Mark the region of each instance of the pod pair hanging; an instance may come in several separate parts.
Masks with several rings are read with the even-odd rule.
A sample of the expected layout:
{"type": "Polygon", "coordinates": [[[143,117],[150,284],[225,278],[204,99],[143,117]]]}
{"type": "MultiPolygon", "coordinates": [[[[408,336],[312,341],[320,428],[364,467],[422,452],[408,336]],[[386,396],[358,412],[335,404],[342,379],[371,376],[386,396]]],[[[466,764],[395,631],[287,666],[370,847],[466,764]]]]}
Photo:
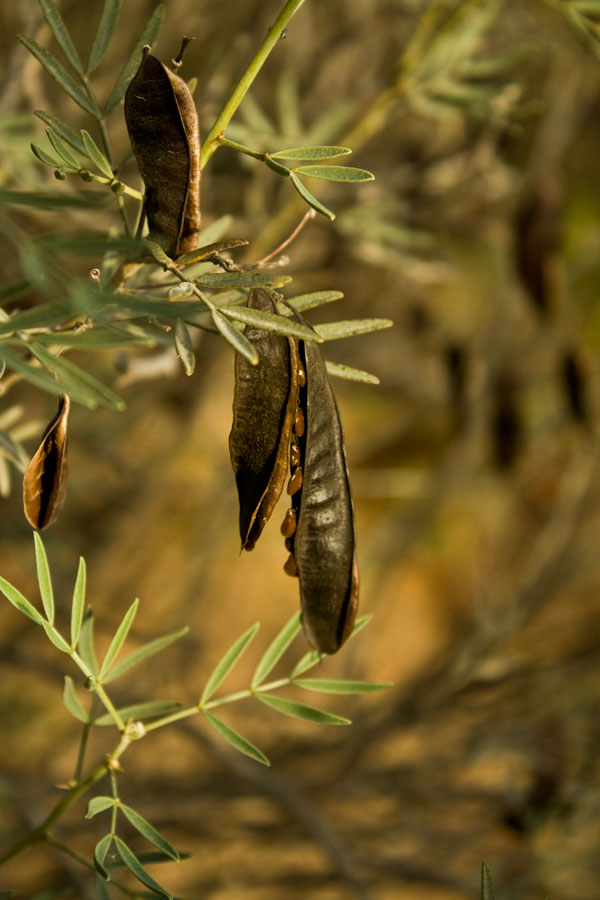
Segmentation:
{"type": "MultiPolygon", "coordinates": [[[[281,528],[290,555],[284,567],[287,573],[299,577],[303,627],[308,641],[318,651],[331,654],[338,650],[352,630],[358,602],[358,573],[355,556],[353,512],[340,417],[318,344],[247,327],[246,336],[256,348],[261,359],[255,367],[236,354],[232,428],[229,443],[240,503],[240,532],[243,549],[252,550],[283,489],[289,465],[292,472],[287,489],[292,499],[281,528]]],[[[252,289],[247,306],[275,314],[278,295],[269,289],[252,289]]]]}

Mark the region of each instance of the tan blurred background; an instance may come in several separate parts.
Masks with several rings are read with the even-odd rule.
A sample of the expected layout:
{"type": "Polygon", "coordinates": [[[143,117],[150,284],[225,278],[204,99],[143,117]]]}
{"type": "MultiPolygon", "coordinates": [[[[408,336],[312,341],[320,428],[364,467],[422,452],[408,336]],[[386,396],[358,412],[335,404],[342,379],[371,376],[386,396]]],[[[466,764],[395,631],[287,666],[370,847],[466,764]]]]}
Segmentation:
{"type": "MultiPolygon", "coordinates": [[[[121,794],[192,859],[152,871],[163,884],[182,897],[239,900],[463,900],[478,897],[480,863],[485,859],[496,880],[498,898],[593,900],[600,884],[599,655],[600,576],[597,445],[600,242],[598,173],[600,61],[548,3],[507,1],[475,50],[480,66],[467,77],[491,87],[488,104],[437,102],[408,77],[397,82],[397,63],[431,3],[424,0],[306,0],[245,101],[230,135],[269,149],[311,142],[351,142],[352,164],[373,170],[377,180],[357,188],[316,182],[309,186],[339,214],[335,224],[315,219],[289,249],[294,292],[340,288],[346,298],[313,314],[311,321],[387,315],[395,328],[327,346],[328,358],[377,373],[380,387],[336,382],[355,500],[362,612],[374,614],[370,626],[322,668],[323,676],[391,680],[395,688],[367,698],[307,698],[353,719],[353,726],[339,730],[289,720],[249,702],[230,706],[223,717],[265,751],[273,763],[268,771],[229,750],[196,721],[156,733],[126,753],[121,794]]],[[[193,703],[209,672],[234,638],[258,619],[263,626],[228,687],[244,687],[263,648],[298,606],[297,584],[284,575],[278,511],[254,552],[239,556],[235,488],[228,458],[233,363],[231,351],[212,335],[202,336],[195,375],[187,379],[176,365],[153,378],[120,375],[109,353],[82,361],[121,392],[129,407],[122,415],[76,407],[71,415],[69,495],[63,514],[45,539],[65,617],[79,554],[88,560],[89,595],[104,646],[133,596],[142,601],[130,646],[188,624],[190,635],[142,668],[116,695],[122,704],[155,697],[193,703]]],[[[41,820],[73,772],[79,729],[60,702],[64,665],[31,624],[6,604],[0,608],[0,837],[7,844],[41,820]]],[[[176,53],[182,32],[195,35],[182,74],[200,79],[196,96],[204,135],[279,9],[282,0],[170,0],[157,52],[166,61],[176,53]]],[[[303,215],[288,185],[258,164],[221,149],[204,172],[202,205],[205,224],[230,213],[230,236],[248,239],[254,260],[278,245],[303,215]]],[[[4,115],[47,108],[77,128],[90,126],[14,39],[18,30],[52,46],[36,2],[21,0],[0,11],[3,70],[0,110],[4,115]]],[[[94,897],[90,874],[64,856],[41,846],[0,872],[0,887],[17,889],[19,896],[94,897]]],[[[21,511],[18,479],[0,517],[0,573],[35,598],[31,533],[21,511]]],[[[27,149],[42,124],[32,118],[19,133],[4,130],[0,175],[6,187],[56,185],[27,149]]],[[[120,31],[94,82],[105,97],[153,4],[125,0],[120,31]]],[[[83,800],[61,821],[56,834],[86,855],[103,832],[101,818],[83,822],[83,800]]],[[[101,3],[65,0],[59,5],[80,47],[90,45],[101,3]]],[[[28,417],[51,418],[55,400],[21,386],[1,402],[26,404],[28,417]]],[[[50,213],[18,219],[36,233],[58,226],[50,213]]],[[[110,133],[124,152],[127,132],[117,114],[110,133]]],[[[281,666],[284,674],[306,649],[300,639],[281,666]]],[[[92,745],[90,761],[109,747],[103,734],[92,745]]],[[[57,227],[91,223],[80,215],[57,227]]]]}

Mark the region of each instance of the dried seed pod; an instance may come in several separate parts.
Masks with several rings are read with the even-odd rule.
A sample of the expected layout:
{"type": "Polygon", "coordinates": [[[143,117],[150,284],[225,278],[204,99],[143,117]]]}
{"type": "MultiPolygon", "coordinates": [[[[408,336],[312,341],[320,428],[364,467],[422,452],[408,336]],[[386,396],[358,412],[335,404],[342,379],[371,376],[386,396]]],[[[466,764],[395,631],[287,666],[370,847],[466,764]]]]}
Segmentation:
{"type": "MultiPolygon", "coordinates": [[[[240,533],[243,549],[249,550],[253,548],[281,493],[287,472],[289,443],[297,402],[298,349],[296,340],[278,334],[248,327],[244,333],[257,350],[261,361],[255,367],[238,353],[235,358],[235,380],[232,429],[229,438],[230,456],[236,479],[240,505],[240,533]]],[[[272,313],[276,312],[277,294],[269,289],[259,288],[251,290],[248,300],[248,307],[272,313]]]]}
{"type": "Polygon", "coordinates": [[[25,472],[23,486],[24,509],[27,520],[34,528],[41,530],[53,523],[61,509],[65,498],[68,466],[67,453],[67,428],[70,405],[70,398],[66,395],[60,398],[58,412],[46,429],[40,445],[25,472]]]}
{"type": "Polygon", "coordinates": [[[139,69],[128,87],[125,97],[125,118],[133,150],[146,190],[146,214],[151,238],[161,245],[168,255],[175,258],[181,254],[195,249],[200,221],[199,195],[200,183],[200,144],[197,115],[192,96],[185,82],[150,53],[150,46],[145,46],[139,69]]]}
{"type": "MultiPolygon", "coordinates": [[[[314,342],[299,342],[299,352],[307,384],[299,389],[299,406],[304,412],[305,430],[303,436],[298,435],[303,469],[302,489],[293,495],[292,504],[298,516],[295,536],[286,540],[293,543],[293,558],[296,564],[300,587],[303,626],[308,642],[316,649],[324,653],[335,653],[351,633],[358,604],[358,571],[355,556],[353,509],[343,443],[343,434],[338,410],[319,348],[314,342]]],[[[285,571],[290,574],[291,565],[288,560],[285,571]]]]}

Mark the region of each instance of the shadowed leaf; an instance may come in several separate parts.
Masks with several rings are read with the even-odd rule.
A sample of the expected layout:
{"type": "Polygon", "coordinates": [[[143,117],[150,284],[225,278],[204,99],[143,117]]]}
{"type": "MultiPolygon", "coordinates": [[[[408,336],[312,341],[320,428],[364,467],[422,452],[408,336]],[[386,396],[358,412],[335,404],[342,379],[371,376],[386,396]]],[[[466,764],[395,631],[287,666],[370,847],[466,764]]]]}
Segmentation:
{"type": "Polygon", "coordinates": [[[120,809],[128,820],[138,832],[144,836],[147,840],[172,859],[176,861],[180,859],[179,854],[161,834],[145,819],[136,811],[130,807],[124,804],[120,804],[120,809]]]}
{"type": "Polygon", "coordinates": [[[31,619],[37,624],[41,625],[43,621],[42,617],[32,604],[11,584],[5,579],[0,576],[0,590],[12,604],[12,605],[31,619]]]}
{"type": "Polygon", "coordinates": [[[267,757],[254,745],[220,719],[207,711],[202,712],[207,720],[216,732],[226,741],[237,750],[263,764],[269,766],[270,763],[267,757]]]}
{"type": "Polygon", "coordinates": [[[81,137],[67,125],[53,115],[43,110],[34,110],[34,114],[44,122],[64,141],[80,153],[85,156],[85,149],[81,137]]]}
{"type": "Polygon", "coordinates": [[[118,836],[114,836],[114,841],[118,852],[125,865],[139,881],[162,897],[172,900],[172,895],[160,886],[149,874],[144,868],[136,856],[124,842],[118,836]]]}
{"type": "Polygon", "coordinates": [[[346,725],[351,724],[350,720],[317,708],[309,706],[279,697],[259,692],[255,696],[259,700],[276,711],[289,716],[306,720],[322,724],[337,725],[346,725]]]}
{"type": "Polygon", "coordinates": [[[98,25],[90,53],[87,66],[87,73],[90,74],[96,69],[104,56],[109,45],[117,25],[121,4],[121,0],[105,0],[103,10],[98,25]]]}
{"type": "Polygon", "coordinates": [[[65,676],[65,681],[62,696],[63,703],[72,716],[83,723],[88,723],[90,720],[88,715],[85,711],[76,694],[73,682],[69,676],[65,676]]]}
{"type": "Polygon", "coordinates": [[[189,632],[187,626],[179,630],[155,639],[143,645],[129,654],[113,667],[109,673],[104,679],[104,683],[108,683],[115,680],[148,658],[159,652],[189,632]]]}
{"type": "Polygon", "coordinates": [[[258,664],[252,679],[251,686],[255,688],[260,685],[275,666],[285,651],[289,646],[300,631],[301,627],[299,613],[295,613],[291,618],[284,626],[268,647],[258,664]]]}
{"type": "Polygon", "coordinates": [[[108,116],[119,106],[123,99],[128,86],[139,67],[143,47],[153,43],[161,26],[165,11],[165,4],[159,4],[154,11],[136,44],[115,85],[106,103],[104,110],[104,115],[108,116]]]}
{"type": "Polygon", "coordinates": [[[50,75],[77,104],[89,114],[94,117],[99,116],[100,112],[95,102],[72,77],[55,57],[33,40],[23,35],[17,35],[18,39],[40,63],[50,75]]]}
{"type": "Polygon", "coordinates": [[[138,608],[139,600],[136,598],[130,606],[123,618],[107,650],[100,668],[98,679],[101,680],[108,671],[112,663],[126,640],[129,631],[138,608]]]}
{"type": "Polygon", "coordinates": [[[318,212],[324,215],[333,221],[335,218],[335,214],[317,199],[306,187],[298,176],[293,172],[290,173],[290,178],[296,190],[307,203],[318,212]]]}
{"type": "Polygon", "coordinates": [[[46,617],[49,623],[53,625],[55,611],[53,591],[49,566],[47,557],[43,543],[38,533],[34,531],[34,539],[37,575],[39,588],[43,606],[46,617]]]}
{"type": "Polygon", "coordinates": [[[109,796],[98,796],[93,798],[89,801],[85,815],[85,818],[90,819],[96,815],[114,806],[115,802],[114,798],[109,796]]]}
{"type": "MultiPolygon", "coordinates": [[[[150,701],[145,703],[135,704],[125,707],[119,708],[118,713],[124,721],[141,719],[167,715],[180,708],[181,704],[173,701],[150,701]]],[[[94,720],[94,725],[105,726],[114,725],[114,718],[109,712],[94,720]]]]}
{"type": "Polygon", "coordinates": [[[69,62],[80,75],[84,72],[78,53],[59,11],[52,0],[39,0],[40,5],[43,14],[57,42],[61,48],[69,62]]]}
{"type": "Polygon", "coordinates": [[[75,648],[79,640],[83,619],[86,588],[86,566],[84,558],[80,557],[72,601],[70,630],[71,636],[71,646],[75,648]]]}
{"type": "Polygon", "coordinates": [[[231,324],[226,317],[216,310],[211,311],[211,319],[218,330],[228,343],[238,352],[243,356],[253,365],[258,364],[259,358],[257,351],[244,335],[231,324]]]}

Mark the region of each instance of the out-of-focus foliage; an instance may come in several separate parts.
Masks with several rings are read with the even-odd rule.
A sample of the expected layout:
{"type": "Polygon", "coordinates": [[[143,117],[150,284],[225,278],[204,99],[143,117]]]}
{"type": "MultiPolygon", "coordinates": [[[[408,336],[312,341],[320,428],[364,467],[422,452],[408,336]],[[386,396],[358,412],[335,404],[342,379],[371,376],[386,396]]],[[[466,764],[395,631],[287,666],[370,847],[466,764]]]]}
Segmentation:
{"type": "MultiPolygon", "coordinates": [[[[504,0],[503,4],[425,0],[307,0],[233,121],[228,137],[262,151],[321,144],[353,147],[352,165],[375,172],[375,182],[354,187],[317,182],[319,199],[338,213],[334,224],[314,219],[286,251],[297,294],[340,289],[346,318],[390,317],[398,326],[330,351],[332,359],[375,374],[382,385],[341,385],[340,396],[355,501],[364,611],[376,613],[372,625],[332,667],[331,678],[350,674],[398,684],[393,692],[356,702],[352,735],[306,731],[306,722],[255,730],[240,712],[240,731],[268,754],[273,767],[266,773],[225,752],[204,732],[184,728],[139,754],[130,802],[194,858],[181,863],[169,887],[183,894],[245,899],[399,897],[458,900],[477,897],[481,859],[490,867],[499,897],[597,897],[600,775],[598,768],[598,468],[597,451],[600,237],[597,17],[593,3],[504,0]]],[[[70,572],[74,552],[89,560],[88,597],[108,624],[98,637],[107,646],[126,597],[137,592],[153,614],[131,633],[136,646],[187,623],[191,631],[147,674],[149,694],[172,695],[175,684],[204,682],[236,634],[260,618],[272,630],[295,609],[296,592],[282,573],[280,536],[271,528],[253,554],[238,559],[234,486],[226,457],[232,385],[231,357],[204,332],[195,347],[195,375],[185,378],[166,338],[149,350],[100,351],[92,373],[127,401],[127,413],[78,409],[71,422],[72,487],[59,528],[47,538],[58,571],[70,572]]],[[[71,768],[72,722],[53,703],[65,675],[52,654],[44,655],[13,609],[2,608],[3,835],[26,829],[19,808],[36,821],[71,768]]],[[[44,140],[44,125],[27,117],[30,109],[49,109],[78,132],[87,122],[13,39],[18,30],[53,48],[36,3],[24,2],[2,8],[3,112],[12,117],[2,129],[1,186],[39,192],[62,188],[27,148],[44,140]]],[[[183,31],[197,35],[186,56],[186,72],[199,78],[195,95],[205,135],[279,4],[177,0],[170,5],[158,52],[166,59],[175,54],[183,31]]],[[[227,234],[250,241],[247,259],[263,258],[294,229],[305,209],[288,184],[255,160],[224,147],[215,154],[202,187],[204,224],[232,215],[227,234]]],[[[0,572],[25,589],[30,571],[30,536],[14,490],[2,518],[0,572]]],[[[124,2],[129,25],[94,74],[104,102],[152,6],[124,2]]],[[[25,892],[78,884],[71,866],[51,854],[15,873],[25,892]]],[[[56,402],[15,384],[8,402],[48,422],[56,402]]],[[[73,26],[77,46],[91,46],[90,5],[68,1],[60,9],[73,26]]],[[[61,210],[64,230],[111,226],[112,211],[61,210]]],[[[10,214],[29,239],[49,234],[56,211],[10,214]]],[[[39,437],[10,418],[0,427],[29,454],[39,437]]],[[[122,122],[109,124],[118,160],[127,152],[122,122]]],[[[70,842],[82,840],[77,812],[63,824],[70,842]]],[[[94,264],[93,252],[76,266],[82,279],[94,264]]],[[[239,662],[240,688],[252,676],[239,662]]],[[[314,321],[333,319],[325,305],[314,321]]]]}

